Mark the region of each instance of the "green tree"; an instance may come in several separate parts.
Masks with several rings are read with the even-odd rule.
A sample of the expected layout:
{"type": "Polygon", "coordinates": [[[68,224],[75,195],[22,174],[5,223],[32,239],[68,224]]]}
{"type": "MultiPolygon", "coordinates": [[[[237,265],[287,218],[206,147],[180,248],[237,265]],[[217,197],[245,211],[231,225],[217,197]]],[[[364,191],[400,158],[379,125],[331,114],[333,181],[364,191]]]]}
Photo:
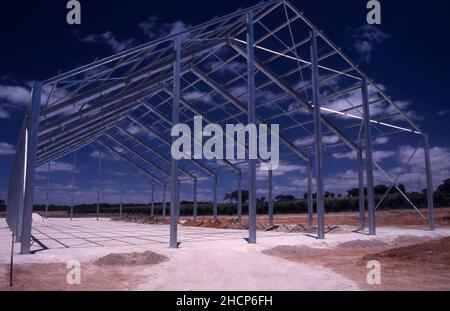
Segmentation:
{"type": "Polygon", "coordinates": [[[347,193],[350,198],[351,197],[358,197],[359,195],[359,189],[357,188],[353,188],[349,190],[347,190],[347,193]]]}
{"type": "Polygon", "coordinates": [[[374,188],[374,194],[377,195],[383,195],[388,191],[389,187],[385,185],[383,185],[379,184],[381,185],[376,185],[374,188]]]}
{"type": "Polygon", "coordinates": [[[231,204],[232,204],[234,199],[232,195],[233,194],[226,193],[224,196],[223,200],[226,201],[227,201],[231,204]]]}
{"type": "MultiPolygon", "coordinates": [[[[242,200],[243,203],[247,202],[249,197],[249,193],[248,190],[241,190],[242,200]]],[[[237,202],[238,200],[238,191],[234,191],[230,194],[229,195],[231,196],[231,200],[237,202]]]]}
{"type": "Polygon", "coordinates": [[[438,187],[437,192],[441,194],[450,194],[450,179],[446,179],[447,180],[443,181],[443,184],[442,184],[438,187]]]}
{"type": "Polygon", "coordinates": [[[281,202],[290,202],[295,201],[295,197],[292,195],[279,195],[275,197],[275,200],[281,202]]]}

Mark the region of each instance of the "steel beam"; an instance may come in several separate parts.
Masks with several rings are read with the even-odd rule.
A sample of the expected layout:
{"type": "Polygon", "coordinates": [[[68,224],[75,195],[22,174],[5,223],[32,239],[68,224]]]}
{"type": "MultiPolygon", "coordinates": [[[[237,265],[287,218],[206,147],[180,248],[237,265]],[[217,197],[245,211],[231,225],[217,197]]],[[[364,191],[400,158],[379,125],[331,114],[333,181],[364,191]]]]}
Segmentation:
{"type": "Polygon", "coordinates": [[[374,184],[373,164],[372,147],[372,139],[370,117],[369,98],[367,81],[363,79],[362,95],[363,107],[363,116],[364,134],[366,166],[367,190],[367,197],[368,219],[369,235],[376,235],[376,222],[375,207],[374,184]]]}
{"type": "MultiPolygon", "coordinates": [[[[314,29],[323,40],[339,55],[360,75],[363,80],[369,81],[370,81],[369,77],[355,64],[351,60],[350,58],[325,35],[323,31],[319,31],[315,25],[311,21],[305,17],[305,15],[301,12],[293,5],[287,0],[282,1],[298,16],[312,29],[314,29]]],[[[372,82],[371,84],[383,98],[397,109],[402,116],[417,132],[422,133],[418,127],[398,106],[391,98],[384,93],[380,86],[372,82]]]]}
{"type": "MultiPolygon", "coordinates": [[[[314,109],[312,105],[302,98],[293,88],[288,85],[280,78],[267,67],[257,60],[255,60],[255,64],[256,68],[266,75],[270,79],[279,87],[307,109],[309,112],[313,113],[314,109]]],[[[350,148],[355,151],[358,149],[357,144],[337,127],[330,121],[325,116],[321,115],[321,119],[323,124],[327,127],[334,133],[350,148]]],[[[230,41],[230,46],[246,58],[245,52],[237,45],[231,42],[230,41]]]]}
{"type": "MultiPolygon", "coordinates": [[[[169,56],[163,61],[155,64],[151,64],[145,68],[131,74],[118,81],[116,80],[112,81],[73,97],[67,100],[56,103],[43,110],[41,114],[43,117],[57,113],[71,106],[78,104],[85,104],[107,94],[113,93],[132,84],[137,85],[137,82],[144,80],[150,76],[155,75],[169,69],[174,61],[173,56],[169,56]]],[[[189,50],[183,58],[185,62],[209,52],[221,48],[225,43],[223,42],[213,42],[208,44],[200,50],[189,50]]],[[[151,81],[159,79],[165,74],[161,74],[151,81]]],[[[111,98],[106,98],[107,101],[111,101],[111,98]]],[[[100,99],[101,102],[106,99],[100,99]]]]}
{"type": "Polygon", "coordinates": [[[274,215],[273,204],[273,185],[272,181],[273,175],[272,169],[271,168],[268,172],[268,203],[269,221],[269,226],[273,226],[273,219],[274,215]]]}
{"type": "MultiPolygon", "coordinates": [[[[132,116],[128,116],[131,120],[143,129],[155,136],[156,140],[157,139],[166,145],[170,147],[171,146],[171,142],[163,137],[156,131],[137,118],[136,118],[132,116]]],[[[199,161],[194,159],[193,158],[192,162],[197,165],[200,169],[210,176],[212,177],[215,173],[199,161]]]]}
{"type": "Polygon", "coordinates": [[[13,231],[17,242],[21,241],[23,221],[24,209],[24,201],[26,178],[27,166],[26,168],[27,150],[27,144],[28,140],[30,112],[31,108],[29,107],[27,110],[25,118],[21,132],[19,142],[19,147],[16,153],[16,161],[14,170],[15,172],[13,187],[14,192],[13,203],[14,209],[12,215],[13,231]]]}
{"type": "MultiPolygon", "coordinates": [[[[244,113],[248,112],[245,106],[242,105],[239,100],[230,94],[209,77],[197,68],[193,68],[193,72],[203,81],[207,84],[227,100],[234,106],[240,110],[244,113]]],[[[300,157],[301,159],[306,160],[309,158],[307,153],[302,150],[294,144],[287,139],[280,133],[279,136],[280,141],[288,147],[292,151],[300,157]]],[[[261,118],[256,115],[256,108],[255,111],[255,124],[267,124],[266,120],[261,118]]]]}
{"type": "Polygon", "coordinates": [[[218,210],[217,193],[218,175],[216,174],[213,179],[213,216],[215,221],[219,220],[218,219],[218,210]]]}
{"type": "Polygon", "coordinates": [[[100,190],[101,184],[101,175],[102,169],[101,162],[102,154],[103,153],[99,152],[98,160],[97,173],[97,193],[96,212],[96,218],[97,222],[99,220],[100,206],[100,196],[101,188],[100,190]]]}
{"type": "MultiPolygon", "coordinates": [[[[214,124],[216,122],[214,122],[206,116],[200,110],[196,108],[186,100],[181,97],[180,98],[180,102],[183,106],[187,108],[195,114],[203,117],[203,118],[206,122],[210,124],[214,124]]],[[[224,159],[223,158],[222,162],[236,171],[239,171],[240,169],[229,161],[224,159]]],[[[173,93],[172,93],[168,90],[165,91],[170,95],[173,96],[173,93]]],[[[197,138],[193,137],[194,141],[197,138]]],[[[223,133],[226,135],[227,137],[227,133],[223,133]]],[[[214,173],[211,175],[214,176],[214,173]]]]}
{"type": "Polygon", "coordinates": [[[223,16],[215,18],[214,19],[181,32],[164,37],[119,53],[76,69],[49,79],[44,82],[47,83],[53,83],[93,69],[109,63],[132,54],[138,53],[151,47],[156,46],[162,43],[174,40],[179,36],[183,36],[189,33],[199,31],[215,24],[218,24],[236,17],[242,16],[250,12],[266,8],[270,6],[278,6],[281,2],[278,0],[273,0],[262,3],[260,3],[249,8],[239,10],[233,13],[223,16]]]}
{"type": "Polygon", "coordinates": [[[25,178],[25,185],[23,209],[23,219],[21,238],[21,254],[30,254],[32,222],[33,204],[35,177],[35,171],[37,144],[37,140],[39,128],[39,119],[41,100],[42,82],[34,82],[33,86],[31,108],[29,111],[30,113],[28,117],[28,123],[25,142],[25,155],[26,159],[25,178]]]}
{"type": "Polygon", "coordinates": [[[112,147],[105,143],[99,140],[96,140],[96,142],[108,150],[112,152],[119,157],[124,160],[131,165],[149,177],[153,179],[153,174],[151,173],[146,169],[134,161],[116,150],[112,147]]]}
{"type": "Polygon", "coordinates": [[[193,191],[193,220],[195,221],[197,218],[198,211],[197,196],[197,178],[194,178],[193,191]]]}
{"type": "MultiPolygon", "coordinates": [[[[171,163],[171,191],[170,214],[170,248],[178,249],[177,228],[177,211],[179,186],[178,181],[178,162],[172,156],[171,163]]],[[[181,37],[179,36],[174,39],[175,59],[174,65],[173,88],[172,119],[172,124],[178,124],[180,119],[179,117],[180,103],[180,99],[181,75],[180,71],[181,65],[181,37]]],[[[172,137],[172,143],[174,143],[176,139],[175,137],[172,137]]]]}
{"type": "Polygon", "coordinates": [[[124,169],[122,161],[120,166],[121,170],[120,179],[120,198],[119,215],[121,219],[123,215],[123,187],[124,189],[123,185],[124,169]]]}
{"type": "MultiPolygon", "coordinates": [[[[125,135],[152,152],[152,153],[156,155],[165,162],[170,163],[170,157],[168,157],[164,155],[155,148],[149,144],[149,143],[142,139],[132,134],[127,130],[123,128],[116,125],[114,128],[118,129],[121,133],[125,134],[125,135]]],[[[184,173],[186,175],[191,178],[195,178],[196,177],[186,170],[184,168],[180,167],[180,171],[184,173]]]]}
{"type": "Polygon", "coordinates": [[[319,81],[317,37],[315,31],[311,31],[311,58],[312,68],[313,98],[312,98],[314,109],[314,129],[315,147],[316,181],[317,197],[316,195],[317,215],[318,239],[325,239],[325,220],[324,191],[322,167],[323,162],[322,147],[322,122],[320,106],[320,86],[318,82],[319,81]]]}
{"type": "Polygon", "coordinates": [[[364,230],[365,226],[365,201],[364,180],[364,167],[363,156],[363,152],[360,148],[357,153],[358,169],[358,178],[359,200],[359,230],[364,230]]]}
{"type": "Polygon", "coordinates": [[[238,221],[241,221],[242,219],[242,191],[241,187],[242,177],[242,173],[240,170],[238,173],[237,193],[237,217],[238,221]]]}
{"type": "Polygon", "coordinates": [[[150,217],[153,218],[154,218],[154,208],[155,210],[154,197],[155,186],[156,185],[152,184],[151,193],[151,210],[150,217]]]}
{"type": "Polygon", "coordinates": [[[164,183],[163,186],[163,194],[162,211],[162,219],[164,220],[166,217],[166,183],[164,183]]]}
{"type": "Polygon", "coordinates": [[[312,160],[311,160],[307,162],[307,179],[308,177],[307,186],[307,194],[308,210],[308,214],[307,227],[308,233],[312,233],[313,229],[313,215],[314,209],[313,211],[314,205],[312,189],[313,174],[312,169],[312,160]]]}
{"type": "Polygon", "coordinates": [[[427,185],[427,194],[428,216],[428,220],[429,230],[435,230],[434,210],[433,197],[434,188],[433,187],[432,173],[430,155],[430,151],[429,140],[427,135],[423,135],[424,150],[425,162],[426,175],[427,185]]]}
{"type": "MultiPolygon", "coordinates": [[[[255,74],[254,41],[253,12],[249,12],[247,16],[247,69],[248,91],[248,124],[256,124],[255,97],[255,74]]],[[[249,229],[248,244],[256,244],[256,160],[249,157],[248,161],[249,179],[249,202],[248,206],[249,212],[249,229]]]]}
{"type": "Polygon", "coordinates": [[[72,173],[71,190],[71,197],[70,216],[70,220],[73,220],[74,204],[74,197],[75,183],[76,165],[77,159],[76,155],[76,151],[74,152],[73,163],[72,173]]]}
{"type": "MultiPolygon", "coordinates": [[[[143,161],[162,173],[167,176],[171,176],[170,175],[159,167],[154,163],[148,159],[143,155],[127,145],[123,143],[119,140],[117,139],[113,136],[107,133],[103,133],[114,142],[135,156],[139,158],[143,161]]],[[[164,183],[164,181],[155,175],[152,174],[152,178],[160,183],[164,183]]]]}
{"type": "Polygon", "coordinates": [[[180,198],[181,186],[181,182],[182,181],[178,180],[178,184],[177,201],[176,199],[177,203],[177,214],[176,212],[177,220],[181,219],[180,218],[181,208],[180,198]]]}
{"type": "Polygon", "coordinates": [[[50,180],[50,176],[51,162],[50,161],[48,162],[47,175],[46,193],[45,216],[45,219],[48,219],[49,200],[49,192],[50,180]]]}

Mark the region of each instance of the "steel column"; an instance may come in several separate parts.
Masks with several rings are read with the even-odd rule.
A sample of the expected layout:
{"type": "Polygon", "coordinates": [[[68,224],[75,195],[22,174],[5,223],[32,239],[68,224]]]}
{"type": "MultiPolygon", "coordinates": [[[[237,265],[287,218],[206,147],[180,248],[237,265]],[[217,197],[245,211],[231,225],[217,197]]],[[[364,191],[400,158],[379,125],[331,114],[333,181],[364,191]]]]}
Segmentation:
{"type": "Polygon", "coordinates": [[[166,217],[166,183],[164,183],[163,186],[163,198],[162,211],[162,215],[163,221],[166,217]]]}
{"type": "Polygon", "coordinates": [[[121,160],[120,169],[121,167],[120,180],[120,199],[119,214],[122,219],[123,213],[123,181],[124,169],[122,161],[121,160]]]}
{"type": "Polygon", "coordinates": [[[154,207],[155,209],[154,200],[154,192],[155,188],[154,184],[152,184],[151,197],[151,210],[150,217],[153,218],[154,216],[154,207]]]}
{"type": "Polygon", "coordinates": [[[71,191],[71,197],[70,216],[70,220],[73,220],[74,202],[74,195],[75,183],[76,165],[76,151],[74,152],[73,165],[72,172],[71,191]]]}
{"type": "Polygon", "coordinates": [[[364,167],[362,150],[360,149],[357,153],[358,168],[359,200],[359,230],[364,230],[365,226],[365,203],[364,182],[364,167]]]}
{"type": "MultiPolygon", "coordinates": [[[[255,85],[254,42],[253,13],[251,10],[247,16],[247,69],[248,91],[248,124],[256,124],[255,97],[255,85]]],[[[249,229],[248,244],[256,244],[256,160],[248,158],[249,176],[249,200],[248,204],[249,214],[249,229]]]]}
{"type": "Polygon", "coordinates": [[[197,179],[195,176],[194,180],[193,191],[193,219],[196,220],[197,218],[198,209],[197,202],[197,179]]]}
{"type": "Polygon", "coordinates": [[[41,100],[41,96],[42,82],[34,82],[33,86],[31,108],[29,111],[29,119],[27,129],[27,138],[25,141],[25,155],[26,159],[25,180],[25,185],[23,209],[21,245],[21,254],[30,254],[32,222],[33,202],[35,179],[35,166],[37,146],[37,141],[39,126],[39,120],[41,100]]]}
{"type": "Polygon", "coordinates": [[[268,201],[269,219],[269,226],[273,226],[273,212],[274,214],[273,207],[273,185],[272,183],[273,173],[271,168],[268,172],[268,201]]]}
{"type": "Polygon", "coordinates": [[[50,176],[51,162],[50,161],[48,162],[47,175],[46,193],[46,197],[45,214],[45,219],[48,219],[48,215],[49,201],[49,192],[50,180],[50,176]]]}
{"type": "Polygon", "coordinates": [[[27,110],[24,125],[23,131],[21,131],[21,136],[20,140],[19,149],[17,150],[18,158],[15,176],[16,182],[13,184],[16,188],[14,200],[14,204],[15,208],[13,212],[13,231],[17,242],[21,242],[23,220],[24,198],[25,193],[26,169],[27,147],[27,143],[29,123],[29,110],[27,110]]]}
{"type": "Polygon", "coordinates": [[[180,198],[181,186],[181,182],[178,178],[177,198],[177,214],[176,212],[177,220],[181,219],[180,218],[181,208],[180,198]]]}
{"type": "Polygon", "coordinates": [[[317,40],[317,36],[315,31],[311,31],[311,59],[312,67],[311,65],[312,72],[313,96],[312,100],[314,108],[314,127],[316,171],[316,178],[317,198],[316,196],[317,214],[318,239],[325,239],[325,221],[324,192],[322,168],[322,130],[321,121],[320,98],[320,91],[319,78],[318,63],[317,40]]]}
{"type": "Polygon", "coordinates": [[[100,206],[100,196],[101,178],[101,162],[102,154],[100,151],[98,157],[97,177],[97,195],[96,214],[96,218],[97,222],[99,220],[100,206]]]}
{"type": "Polygon", "coordinates": [[[363,79],[362,93],[363,111],[364,138],[365,144],[366,171],[367,185],[367,199],[368,215],[368,219],[369,235],[376,235],[375,203],[374,190],[373,160],[372,153],[372,139],[370,117],[369,100],[367,80],[363,79]]]}
{"type": "Polygon", "coordinates": [[[427,135],[423,135],[424,150],[425,162],[426,173],[427,185],[427,194],[428,216],[428,221],[429,229],[431,230],[435,230],[434,212],[433,195],[434,190],[433,186],[432,173],[430,155],[430,151],[429,140],[427,135]]]}
{"type": "Polygon", "coordinates": [[[218,211],[217,194],[217,188],[218,178],[217,173],[214,177],[213,182],[213,216],[215,221],[219,220],[218,219],[218,211]]]}
{"type": "MultiPolygon", "coordinates": [[[[178,195],[178,163],[172,156],[171,163],[171,192],[170,215],[170,248],[178,248],[177,229],[177,209],[178,201],[177,203],[178,195]]],[[[177,36],[174,41],[175,55],[174,69],[173,92],[172,115],[172,124],[179,124],[180,97],[180,88],[181,80],[180,82],[181,54],[181,37],[177,36]]],[[[172,137],[172,143],[176,141],[176,137],[172,137]]]]}
{"type": "Polygon", "coordinates": [[[307,196],[308,210],[308,214],[307,227],[308,233],[312,233],[313,229],[313,210],[314,206],[312,188],[312,180],[313,176],[312,171],[312,160],[311,160],[307,162],[307,172],[308,176],[307,187],[307,196]]]}
{"type": "Polygon", "coordinates": [[[238,175],[237,200],[237,215],[238,221],[241,221],[242,219],[242,191],[241,187],[242,177],[242,172],[240,171],[239,170],[238,175]]]}

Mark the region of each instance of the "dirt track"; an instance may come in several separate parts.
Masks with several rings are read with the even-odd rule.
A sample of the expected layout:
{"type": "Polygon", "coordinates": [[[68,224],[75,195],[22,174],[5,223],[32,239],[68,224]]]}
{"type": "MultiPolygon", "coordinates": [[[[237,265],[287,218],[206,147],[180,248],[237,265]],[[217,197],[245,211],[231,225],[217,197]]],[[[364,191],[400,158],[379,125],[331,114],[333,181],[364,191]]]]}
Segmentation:
{"type": "Polygon", "coordinates": [[[450,238],[424,242],[426,239],[404,236],[391,245],[381,242],[377,243],[361,241],[355,241],[344,243],[333,249],[319,250],[306,247],[296,247],[280,246],[264,252],[268,254],[293,261],[326,267],[356,282],[362,290],[413,291],[440,291],[450,291],[450,238]],[[381,285],[368,285],[365,279],[368,272],[366,265],[369,260],[378,260],[381,265],[381,285]]]}
{"type": "MultiPolygon", "coordinates": [[[[423,228],[427,228],[427,223],[415,210],[410,209],[406,210],[385,211],[383,210],[377,211],[376,218],[377,226],[381,227],[386,226],[423,228]]],[[[243,216],[242,221],[238,222],[235,217],[227,216],[220,216],[218,220],[214,220],[211,216],[200,216],[195,222],[192,217],[182,216],[180,222],[183,226],[230,229],[247,229],[248,220],[247,216],[243,216]]],[[[329,228],[336,226],[353,226],[357,227],[359,224],[359,214],[354,212],[344,212],[342,213],[327,213],[325,217],[325,222],[329,228]]],[[[292,214],[286,215],[279,215],[275,214],[274,219],[275,225],[300,225],[305,227],[307,222],[307,214],[296,215],[292,214]]],[[[450,226],[450,208],[435,209],[435,222],[438,227],[446,227],[450,226]]],[[[143,223],[152,222],[148,216],[136,214],[125,216],[124,220],[126,221],[143,223]]],[[[257,229],[263,230],[268,228],[268,217],[265,215],[258,215],[257,220],[257,229]]],[[[169,224],[168,218],[164,221],[156,217],[153,222],[169,224]]],[[[424,216],[428,216],[427,210],[421,210],[424,216]]]]}

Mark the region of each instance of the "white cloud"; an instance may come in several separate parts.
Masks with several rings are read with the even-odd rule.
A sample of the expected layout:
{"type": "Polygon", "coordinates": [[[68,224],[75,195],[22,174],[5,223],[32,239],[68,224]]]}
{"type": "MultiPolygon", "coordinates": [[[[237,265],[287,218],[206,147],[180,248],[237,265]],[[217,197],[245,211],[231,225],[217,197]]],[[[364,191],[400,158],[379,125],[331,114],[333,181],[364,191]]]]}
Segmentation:
{"type": "Polygon", "coordinates": [[[135,134],[141,133],[142,131],[142,130],[139,126],[135,125],[130,125],[127,129],[128,132],[134,135],[135,134]]]}
{"type": "Polygon", "coordinates": [[[8,119],[13,111],[16,111],[24,108],[30,102],[31,94],[30,89],[24,86],[14,85],[0,85],[0,119],[8,119]]]}
{"type": "MultiPolygon", "coordinates": [[[[0,119],[8,119],[11,115],[12,112],[18,111],[24,108],[31,103],[31,98],[32,82],[27,81],[22,85],[0,85],[0,119]]],[[[63,90],[54,90],[52,93],[52,87],[48,85],[42,86],[41,97],[41,102],[44,106],[47,102],[50,104],[54,103],[57,100],[67,95],[67,92],[63,90]],[[51,96],[49,100],[50,94],[51,96]]],[[[70,109],[74,110],[72,107],[70,109]]]]}
{"type": "Polygon", "coordinates": [[[150,39],[154,39],[160,37],[168,35],[173,35],[185,31],[188,27],[181,21],[176,21],[172,23],[160,23],[158,16],[150,16],[147,20],[138,24],[138,28],[150,39]]]}
{"type": "MultiPolygon", "coordinates": [[[[74,168],[73,164],[62,162],[55,161],[50,163],[50,171],[53,172],[73,172],[74,168]]],[[[36,169],[36,172],[39,173],[46,173],[48,170],[48,164],[44,164],[36,169]]]]}
{"type": "Polygon", "coordinates": [[[214,70],[217,68],[216,72],[223,73],[227,72],[227,71],[232,73],[237,72],[239,73],[246,69],[246,65],[244,62],[236,61],[237,60],[228,63],[227,65],[223,65],[223,61],[219,60],[215,60],[206,64],[207,70],[209,71],[214,70]]]}
{"type": "Polygon", "coordinates": [[[379,137],[375,139],[375,144],[385,144],[389,142],[390,141],[389,137],[385,137],[385,136],[383,137],[379,137]]]}
{"type": "Polygon", "coordinates": [[[98,44],[96,43],[106,44],[116,53],[120,52],[129,48],[135,43],[135,39],[127,39],[121,40],[117,39],[115,34],[111,31],[107,31],[101,34],[91,34],[85,37],[79,37],[79,42],[98,44]]]}
{"type": "MultiPolygon", "coordinates": [[[[314,137],[312,136],[307,136],[309,137],[299,139],[294,142],[295,145],[299,147],[303,147],[310,146],[314,144],[314,137]]],[[[338,136],[334,135],[325,135],[323,136],[322,137],[322,143],[327,145],[332,144],[338,143],[340,141],[338,136]]]]}
{"type": "Polygon", "coordinates": [[[99,158],[103,159],[107,157],[107,154],[103,152],[100,152],[96,150],[90,153],[90,156],[95,159],[99,159],[99,158]]]}
{"type": "MultiPolygon", "coordinates": [[[[95,150],[90,153],[90,156],[95,159],[100,159],[98,158],[105,159],[106,159],[114,161],[119,161],[120,159],[119,155],[107,153],[98,151],[99,150],[95,150]]],[[[116,147],[113,147],[117,152],[122,153],[124,152],[124,149],[120,147],[114,146],[116,147]]]]}
{"type": "Polygon", "coordinates": [[[442,110],[444,111],[439,111],[438,114],[438,116],[442,116],[441,117],[446,115],[449,114],[450,114],[450,110],[442,110]]]}
{"type": "MultiPolygon", "coordinates": [[[[279,177],[284,176],[288,174],[297,174],[304,173],[306,169],[306,167],[301,165],[291,164],[286,164],[280,163],[277,169],[273,171],[273,177],[279,177]]],[[[257,170],[256,176],[258,180],[267,180],[268,176],[268,171],[264,171],[259,169],[259,166],[257,170]]]]}
{"type": "Polygon", "coordinates": [[[209,92],[203,92],[196,90],[192,90],[194,91],[189,91],[185,93],[183,93],[183,97],[185,100],[193,102],[197,100],[206,104],[212,105],[214,103],[212,97],[207,93],[209,92]]]}
{"type": "Polygon", "coordinates": [[[356,29],[352,36],[353,41],[353,45],[360,58],[362,62],[368,63],[371,61],[372,55],[376,45],[380,45],[384,40],[391,38],[389,34],[385,33],[375,26],[369,25],[363,25],[356,29]]]}
{"type": "Polygon", "coordinates": [[[357,157],[356,152],[352,151],[348,151],[350,152],[340,153],[335,153],[331,156],[336,159],[341,159],[356,160],[357,157]]]}
{"type": "Polygon", "coordinates": [[[12,104],[22,105],[23,106],[29,103],[30,98],[31,94],[30,95],[30,90],[22,86],[12,86],[0,85],[0,98],[2,101],[6,101],[12,104]]]}
{"type": "MultiPolygon", "coordinates": [[[[398,153],[394,151],[385,151],[377,150],[372,152],[373,160],[376,161],[381,161],[394,156],[398,153]]],[[[357,157],[356,152],[352,151],[348,151],[350,152],[342,153],[335,153],[333,154],[333,158],[337,159],[341,159],[356,160],[357,157]]]]}
{"type": "Polygon", "coordinates": [[[15,149],[13,145],[4,142],[0,142],[0,155],[11,155],[15,154],[15,149]]]}

